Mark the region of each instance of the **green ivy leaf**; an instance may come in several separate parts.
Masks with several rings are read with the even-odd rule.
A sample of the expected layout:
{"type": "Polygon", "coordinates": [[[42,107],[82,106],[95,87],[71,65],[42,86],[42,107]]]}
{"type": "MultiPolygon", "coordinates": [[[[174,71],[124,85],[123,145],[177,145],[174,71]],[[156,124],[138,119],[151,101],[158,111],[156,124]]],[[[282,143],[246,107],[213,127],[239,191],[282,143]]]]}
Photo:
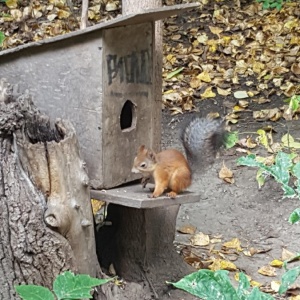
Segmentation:
{"type": "Polygon", "coordinates": [[[298,208],[294,210],[289,217],[289,220],[288,220],[291,224],[295,224],[295,223],[299,222],[300,218],[300,208],[298,208]]]}
{"type": "Polygon", "coordinates": [[[214,272],[210,270],[205,270],[203,269],[188,275],[183,278],[175,283],[169,283],[178,288],[182,289],[198,297],[210,300],[222,299],[223,300],[238,300],[238,296],[229,279],[228,275],[228,271],[221,270],[214,272]]]}
{"type": "Polygon", "coordinates": [[[236,131],[228,133],[227,133],[225,137],[224,145],[226,149],[229,149],[233,147],[237,143],[238,139],[238,132],[236,131]]]}
{"type": "Polygon", "coordinates": [[[80,274],[75,276],[71,271],[66,271],[60,275],[56,278],[53,284],[53,289],[59,300],[60,299],[76,299],[87,298],[91,299],[92,297],[90,292],[92,287],[104,284],[114,279],[114,278],[105,279],[101,279],[93,278],[88,275],[80,274]]]}
{"type": "Polygon", "coordinates": [[[246,289],[247,291],[250,287],[250,283],[248,279],[244,273],[240,272],[239,275],[239,285],[237,290],[237,294],[241,300],[242,298],[246,289]]]}
{"type": "Polygon", "coordinates": [[[244,165],[252,167],[257,167],[261,169],[266,173],[274,177],[275,180],[282,185],[282,189],[284,190],[284,197],[294,197],[296,194],[295,190],[289,186],[290,172],[293,166],[292,158],[294,157],[294,154],[289,154],[282,152],[278,152],[278,153],[275,159],[275,164],[271,166],[267,166],[260,162],[255,159],[255,155],[251,154],[245,157],[241,157],[236,161],[240,165],[244,165]]]}
{"type": "Polygon", "coordinates": [[[46,288],[41,286],[31,285],[18,285],[20,286],[15,286],[15,288],[20,297],[25,300],[54,300],[55,298],[53,294],[50,290],[46,288]]]}
{"type": "Polygon", "coordinates": [[[291,284],[293,284],[298,277],[299,277],[300,273],[300,267],[296,267],[296,268],[291,269],[287,271],[287,272],[283,274],[280,287],[278,293],[281,294],[285,293],[291,284]]]}
{"type": "Polygon", "coordinates": [[[169,79],[175,76],[181,72],[184,68],[185,67],[181,67],[169,73],[168,74],[166,78],[167,79],[169,79]]]}

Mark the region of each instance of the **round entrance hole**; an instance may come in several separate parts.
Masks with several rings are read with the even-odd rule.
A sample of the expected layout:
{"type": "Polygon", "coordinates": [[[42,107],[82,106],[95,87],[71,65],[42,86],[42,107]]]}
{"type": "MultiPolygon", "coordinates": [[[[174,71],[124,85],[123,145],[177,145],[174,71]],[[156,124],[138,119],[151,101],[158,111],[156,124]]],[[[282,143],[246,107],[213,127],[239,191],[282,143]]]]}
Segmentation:
{"type": "Polygon", "coordinates": [[[120,126],[122,131],[129,131],[135,128],[136,126],[136,106],[129,100],[127,100],[123,105],[120,117],[120,126]]]}

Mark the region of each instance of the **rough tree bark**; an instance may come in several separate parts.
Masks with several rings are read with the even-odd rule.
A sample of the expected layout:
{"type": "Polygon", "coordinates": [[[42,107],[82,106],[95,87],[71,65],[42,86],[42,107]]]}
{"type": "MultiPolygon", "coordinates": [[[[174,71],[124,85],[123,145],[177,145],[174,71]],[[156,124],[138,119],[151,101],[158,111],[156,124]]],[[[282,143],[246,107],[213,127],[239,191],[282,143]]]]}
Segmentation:
{"type": "Polygon", "coordinates": [[[54,279],[58,274],[65,270],[88,274],[95,277],[101,272],[96,256],[93,223],[93,218],[90,206],[88,178],[83,161],[80,158],[78,145],[74,129],[69,122],[61,121],[56,122],[54,128],[46,117],[40,114],[33,104],[28,94],[18,95],[16,89],[8,84],[5,80],[0,80],[0,237],[0,299],[16,299],[14,286],[20,284],[35,284],[51,287],[54,279]]]}

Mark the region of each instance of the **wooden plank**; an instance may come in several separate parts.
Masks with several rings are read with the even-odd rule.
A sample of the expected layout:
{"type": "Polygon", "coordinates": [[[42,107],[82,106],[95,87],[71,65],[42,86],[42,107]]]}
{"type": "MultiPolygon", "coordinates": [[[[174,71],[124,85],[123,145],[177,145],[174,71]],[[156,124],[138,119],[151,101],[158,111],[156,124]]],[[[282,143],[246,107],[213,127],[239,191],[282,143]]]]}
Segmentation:
{"type": "MultiPolygon", "coordinates": [[[[91,198],[108,202],[128,207],[143,209],[162,207],[181,204],[198,202],[200,199],[200,195],[190,191],[186,191],[178,195],[175,199],[171,199],[165,196],[160,197],[156,198],[149,198],[150,192],[148,187],[145,189],[142,188],[141,184],[132,184],[124,186],[106,190],[91,190],[91,198]]],[[[149,183],[149,187],[151,186],[149,183]]]]}
{"type": "Polygon", "coordinates": [[[113,28],[104,30],[103,41],[103,82],[103,123],[102,127],[103,131],[103,188],[110,188],[137,179],[137,176],[131,172],[133,161],[139,145],[145,143],[151,147],[152,133],[152,129],[160,130],[160,123],[152,124],[152,112],[157,104],[161,108],[161,103],[154,102],[153,67],[152,42],[152,23],[144,23],[130,26],[113,28]],[[134,114],[132,120],[133,125],[126,130],[122,130],[120,125],[121,113],[124,103],[129,100],[133,104],[134,110],[134,114]]]}
{"type": "Polygon", "coordinates": [[[27,48],[36,47],[40,46],[44,44],[54,43],[63,40],[76,36],[80,36],[85,34],[88,32],[98,31],[107,28],[111,28],[115,27],[132,25],[142,23],[160,20],[183,12],[194,8],[199,7],[199,3],[191,3],[187,4],[170,6],[159,8],[150,9],[134,14],[129,14],[125,16],[119,17],[109,21],[105,22],[80,30],[55,37],[36,42],[34,42],[19,46],[11,49],[0,51],[0,57],[6,55],[10,53],[17,52],[23,49],[27,48]]]}

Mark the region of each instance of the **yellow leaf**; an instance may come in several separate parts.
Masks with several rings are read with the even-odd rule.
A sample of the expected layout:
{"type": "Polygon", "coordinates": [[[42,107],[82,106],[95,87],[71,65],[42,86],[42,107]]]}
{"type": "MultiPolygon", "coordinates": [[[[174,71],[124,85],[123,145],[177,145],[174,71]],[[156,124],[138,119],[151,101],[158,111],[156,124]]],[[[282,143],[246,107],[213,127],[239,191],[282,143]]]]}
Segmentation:
{"type": "Polygon", "coordinates": [[[104,206],[105,206],[106,202],[97,200],[95,199],[91,199],[92,210],[94,215],[104,206]]]}
{"type": "Polygon", "coordinates": [[[275,267],[281,268],[283,266],[283,262],[280,260],[274,259],[276,260],[274,260],[270,262],[270,266],[275,267]]]}
{"type": "Polygon", "coordinates": [[[250,284],[252,287],[258,287],[262,286],[262,284],[256,281],[252,280],[251,279],[250,284]]]}
{"type": "Polygon", "coordinates": [[[237,267],[232,262],[221,259],[215,259],[211,265],[210,264],[209,269],[213,270],[214,271],[219,270],[223,270],[236,271],[237,269],[237,267]]]}
{"type": "Polygon", "coordinates": [[[212,91],[212,87],[208,87],[204,92],[205,93],[201,94],[201,98],[205,99],[206,98],[212,98],[216,97],[216,94],[212,91]]]}
{"type": "Polygon", "coordinates": [[[227,242],[222,245],[223,247],[231,249],[235,249],[240,252],[242,251],[242,249],[240,245],[240,242],[238,238],[235,238],[231,240],[232,241],[227,242]]]}
{"type": "Polygon", "coordinates": [[[257,139],[259,143],[263,145],[265,148],[269,149],[269,145],[267,135],[265,131],[265,130],[260,129],[258,130],[257,131],[257,132],[259,136],[257,139]]]}
{"type": "Polygon", "coordinates": [[[70,16],[70,12],[65,10],[59,9],[61,10],[58,10],[57,14],[59,19],[65,19],[69,17],[70,16]]]}
{"type": "Polygon", "coordinates": [[[17,8],[18,4],[17,5],[18,0],[6,0],[5,3],[7,7],[11,9],[13,8],[17,8]]]}
{"type": "Polygon", "coordinates": [[[201,232],[197,234],[196,233],[193,237],[192,236],[190,240],[191,240],[192,245],[197,246],[205,246],[209,245],[210,240],[209,236],[201,232]]]}
{"type": "Polygon", "coordinates": [[[208,83],[211,82],[211,79],[208,72],[206,70],[204,71],[198,75],[197,76],[198,80],[199,78],[200,80],[208,83]]]}

